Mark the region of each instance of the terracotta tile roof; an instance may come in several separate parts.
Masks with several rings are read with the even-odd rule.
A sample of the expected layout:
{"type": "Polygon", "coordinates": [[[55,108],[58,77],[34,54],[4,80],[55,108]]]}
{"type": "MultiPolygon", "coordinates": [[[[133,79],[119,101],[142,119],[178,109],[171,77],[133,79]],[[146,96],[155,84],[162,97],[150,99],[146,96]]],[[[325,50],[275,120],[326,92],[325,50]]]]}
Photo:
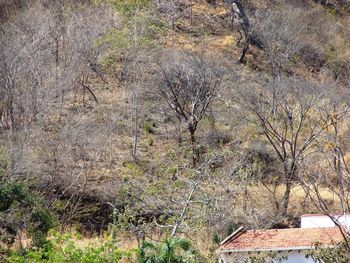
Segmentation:
{"type": "Polygon", "coordinates": [[[246,231],[242,229],[238,231],[222,242],[219,248],[219,251],[246,251],[279,250],[296,250],[312,248],[317,243],[321,243],[325,246],[330,246],[335,245],[343,241],[343,237],[338,227],[333,228],[298,228],[284,229],[262,230],[250,230],[246,231]]]}

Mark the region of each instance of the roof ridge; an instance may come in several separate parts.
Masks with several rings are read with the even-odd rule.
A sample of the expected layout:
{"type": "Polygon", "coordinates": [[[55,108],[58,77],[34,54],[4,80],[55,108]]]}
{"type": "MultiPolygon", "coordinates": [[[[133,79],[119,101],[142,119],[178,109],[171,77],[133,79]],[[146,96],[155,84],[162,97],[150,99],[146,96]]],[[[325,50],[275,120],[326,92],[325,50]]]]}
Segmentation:
{"type": "Polygon", "coordinates": [[[264,229],[253,229],[245,230],[248,232],[258,232],[275,231],[293,230],[307,231],[311,231],[323,229],[339,229],[339,227],[335,226],[331,226],[333,227],[321,227],[303,228],[299,227],[291,228],[282,228],[264,229]]]}
{"type": "Polygon", "coordinates": [[[243,227],[239,227],[239,228],[227,237],[222,241],[221,241],[219,245],[220,245],[220,246],[225,244],[229,241],[234,237],[239,234],[243,233],[244,230],[245,232],[245,228],[243,227]]]}

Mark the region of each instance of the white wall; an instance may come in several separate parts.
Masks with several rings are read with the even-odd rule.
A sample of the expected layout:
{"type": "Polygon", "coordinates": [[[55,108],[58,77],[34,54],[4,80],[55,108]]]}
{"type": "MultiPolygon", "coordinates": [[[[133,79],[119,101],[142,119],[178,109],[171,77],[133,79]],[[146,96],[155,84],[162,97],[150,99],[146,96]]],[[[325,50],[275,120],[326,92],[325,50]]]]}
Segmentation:
{"type": "Polygon", "coordinates": [[[293,252],[289,254],[288,259],[288,260],[282,262],[291,263],[315,263],[315,261],[310,258],[307,259],[304,254],[304,253],[293,252]]]}
{"type": "MultiPolygon", "coordinates": [[[[301,219],[301,228],[311,228],[330,227],[334,227],[336,226],[330,217],[329,217],[325,215],[311,215],[309,216],[302,216],[301,219]]],[[[334,220],[335,218],[341,225],[345,226],[350,227],[350,214],[346,214],[344,215],[334,216],[334,220]]]]}
{"type": "MultiPolygon", "coordinates": [[[[282,256],[286,256],[286,254],[288,258],[284,260],[279,261],[277,260],[274,262],[279,263],[315,263],[315,261],[310,258],[306,258],[304,252],[293,251],[291,252],[282,252],[278,255],[282,256]]],[[[242,257],[242,255],[232,253],[232,254],[225,253],[219,256],[219,263],[239,263],[243,262],[242,257]]]]}

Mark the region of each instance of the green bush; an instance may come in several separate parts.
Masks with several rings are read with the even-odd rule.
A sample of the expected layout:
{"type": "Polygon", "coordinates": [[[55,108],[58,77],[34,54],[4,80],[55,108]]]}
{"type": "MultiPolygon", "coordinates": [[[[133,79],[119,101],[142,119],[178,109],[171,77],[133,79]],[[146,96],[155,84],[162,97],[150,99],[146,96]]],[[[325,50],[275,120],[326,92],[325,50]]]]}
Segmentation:
{"type": "Polygon", "coordinates": [[[129,178],[133,178],[142,176],[142,175],[144,171],[142,165],[142,163],[140,163],[132,161],[127,161],[123,163],[123,167],[122,174],[125,179],[125,177],[129,178]]]}
{"type": "Polygon", "coordinates": [[[4,219],[0,223],[0,243],[9,246],[14,243],[16,236],[22,231],[28,231],[29,235],[32,240],[34,246],[44,246],[46,242],[47,233],[55,224],[55,219],[52,213],[48,210],[44,208],[40,196],[36,191],[31,189],[23,182],[10,181],[3,178],[0,187],[0,217],[4,219]]]}
{"type": "Polygon", "coordinates": [[[114,242],[110,241],[103,242],[97,245],[91,244],[83,248],[77,246],[73,239],[73,235],[66,234],[62,235],[56,232],[52,233],[53,238],[44,248],[37,248],[21,251],[13,251],[7,260],[10,263],[40,263],[42,262],[53,263],[115,263],[120,262],[121,259],[125,257],[130,257],[129,253],[123,253],[114,242]]]}
{"type": "Polygon", "coordinates": [[[155,123],[151,122],[153,121],[148,121],[146,120],[142,122],[142,126],[144,131],[148,134],[153,134],[155,133],[154,128],[156,127],[155,123]]]}
{"type": "Polygon", "coordinates": [[[148,8],[152,5],[153,1],[154,0],[106,0],[106,2],[110,4],[119,12],[126,17],[129,17],[135,14],[136,11],[148,8]]]}
{"type": "Polygon", "coordinates": [[[37,247],[43,247],[46,243],[47,234],[51,228],[52,229],[55,225],[55,220],[51,212],[47,209],[40,207],[36,207],[32,213],[31,215],[29,232],[31,237],[33,241],[33,245],[37,247]]]}
{"type": "Polygon", "coordinates": [[[147,137],[147,142],[148,146],[153,146],[154,144],[154,139],[152,135],[150,133],[147,137]]]}
{"type": "Polygon", "coordinates": [[[349,262],[350,249],[349,248],[347,244],[350,240],[344,240],[342,243],[338,244],[334,244],[334,247],[329,248],[324,246],[320,243],[318,243],[314,245],[314,249],[309,251],[305,254],[308,258],[312,258],[315,262],[330,263],[336,262],[339,263],[345,263],[349,262]]]}
{"type": "Polygon", "coordinates": [[[176,237],[172,238],[168,238],[162,242],[154,242],[144,241],[141,247],[137,252],[138,259],[137,263],[184,263],[199,262],[197,253],[193,250],[190,243],[187,239],[176,237]]]}

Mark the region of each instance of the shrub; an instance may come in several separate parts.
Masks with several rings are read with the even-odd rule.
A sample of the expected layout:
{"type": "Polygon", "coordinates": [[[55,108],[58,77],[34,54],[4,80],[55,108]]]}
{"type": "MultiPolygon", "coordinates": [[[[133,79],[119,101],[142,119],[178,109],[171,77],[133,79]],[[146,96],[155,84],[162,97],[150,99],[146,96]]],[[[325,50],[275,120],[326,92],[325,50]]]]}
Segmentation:
{"type": "Polygon", "coordinates": [[[344,263],[349,262],[349,257],[350,253],[349,248],[347,244],[350,240],[345,240],[340,244],[335,244],[334,248],[331,248],[325,247],[320,243],[316,243],[314,246],[315,249],[311,250],[307,253],[307,257],[311,258],[316,262],[332,263],[335,262],[340,263],[344,263]]]}
{"type": "Polygon", "coordinates": [[[155,132],[156,124],[151,120],[142,120],[141,123],[141,125],[146,134],[155,134],[155,132]]]}
{"type": "Polygon", "coordinates": [[[8,181],[2,180],[4,181],[0,186],[0,215],[3,220],[0,221],[0,235],[1,237],[0,242],[9,246],[13,244],[17,235],[22,231],[28,231],[34,246],[45,246],[48,231],[55,225],[55,219],[52,213],[43,207],[40,196],[35,190],[31,190],[25,183],[8,181]]]}
{"type": "Polygon", "coordinates": [[[137,252],[138,259],[137,263],[166,263],[170,262],[175,263],[184,263],[197,262],[198,257],[197,253],[193,250],[189,241],[183,238],[174,237],[166,239],[162,242],[154,242],[144,241],[141,247],[137,252]]]}
{"type": "Polygon", "coordinates": [[[63,235],[53,231],[52,236],[53,237],[47,245],[43,248],[35,248],[24,251],[12,251],[11,255],[7,259],[9,263],[39,263],[43,262],[52,263],[77,263],[75,262],[84,263],[117,263],[124,257],[129,257],[129,253],[123,253],[113,241],[109,241],[103,242],[97,245],[93,244],[90,244],[84,248],[79,247],[74,241],[73,236],[68,234],[63,235]]]}
{"type": "Polygon", "coordinates": [[[306,66],[307,67],[314,70],[318,71],[323,67],[326,62],[326,58],[324,52],[320,49],[310,44],[305,44],[300,50],[298,56],[299,54],[299,57],[306,66]]]}

